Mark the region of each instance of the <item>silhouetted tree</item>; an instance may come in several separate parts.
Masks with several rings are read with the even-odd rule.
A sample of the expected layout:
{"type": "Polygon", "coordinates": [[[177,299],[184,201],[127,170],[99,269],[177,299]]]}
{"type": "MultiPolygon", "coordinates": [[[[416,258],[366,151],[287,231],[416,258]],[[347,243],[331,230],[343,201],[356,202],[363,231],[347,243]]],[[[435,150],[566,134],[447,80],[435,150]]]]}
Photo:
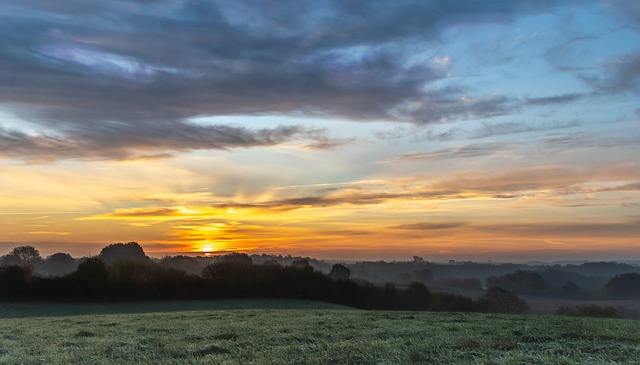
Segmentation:
{"type": "Polygon", "coordinates": [[[335,280],[348,280],[350,276],[351,272],[347,267],[341,264],[334,264],[332,267],[331,271],[328,275],[335,280]]]}
{"type": "Polygon", "coordinates": [[[141,246],[136,242],[129,242],[127,243],[119,243],[111,244],[103,248],[98,256],[99,259],[108,264],[118,261],[144,261],[149,260],[141,246]]]}
{"type": "Polygon", "coordinates": [[[527,313],[529,309],[526,302],[518,297],[515,293],[509,291],[498,287],[494,287],[487,290],[487,291],[478,301],[478,307],[481,312],[517,314],[527,313]]]}
{"type": "Polygon", "coordinates": [[[22,297],[28,295],[27,290],[28,283],[30,283],[33,278],[31,266],[11,266],[0,268],[0,297],[11,299],[22,299],[22,297]]]}
{"type": "Polygon", "coordinates": [[[219,262],[225,262],[244,265],[249,265],[253,264],[252,258],[245,253],[241,253],[233,252],[226,255],[218,256],[216,257],[216,261],[219,262]]]}
{"type": "Polygon", "coordinates": [[[561,289],[563,293],[572,295],[576,294],[580,290],[580,286],[579,286],[570,280],[568,280],[562,287],[561,289]]]}
{"type": "Polygon", "coordinates": [[[76,270],[78,265],[75,259],[70,255],[66,253],[55,253],[44,260],[37,268],[37,274],[39,275],[44,274],[44,276],[60,277],[71,273],[76,270]]]}
{"type": "Polygon", "coordinates": [[[0,267],[18,266],[22,263],[20,259],[17,257],[13,255],[7,255],[0,257],[0,267]]]}
{"type": "Polygon", "coordinates": [[[274,259],[268,259],[270,260],[266,260],[263,264],[263,266],[271,266],[282,267],[282,264],[278,261],[274,259]]]}
{"type": "Polygon", "coordinates": [[[611,297],[621,299],[640,299],[640,274],[636,273],[626,273],[617,275],[608,281],[605,286],[605,289],[611,297]]]}
{"type": "Polygon", "coordinates": [[[89,258],[79,264],[77,270],[70,276],[75,284],[74,287],[75,292],[74,297],[81,300],[96,300],[107,296],[106,290],[109,274],[106,266],[104,262],[97,258],[89,258]]]}
{"type": "Polygon", "coordinates": [[[296,260],[292,260],[291,267],[295,268],[300,270],[313,272],[314,271],[313,267],[309,264],[309,260],[307,259],[300,259],[296,260]]]}
{"type": "Polygon", "coordinates": [[[34,247],[29,245],[19,246],[14,248],[10,251],[9,256],[15,257],[20,261],[20,265],[33,265],[41,261],[42,259],[38,250],[34,247]]]}
{"type": "Polygon", "coordinates": [[[499,287],[510,291],[522,293],[533,293],[542,291],[547,289],[550,287],[538,272],[517,270],[513,273],[498,277],[494,276],[487,278],[487,287],[499,287]]]}
{"type": "Polygon", "coordinates": [[[160,262],[161,266],[167,267],[183,271],[186,273],[194,275],[198,275],[202,272],[202,268],[197,260],[192,257],[181,255],[176,256],[167,256],[163,258],[160,262]]]}
{"type": "Polygon", "coordinates": [[[430,301],[431,293],[425,284],[418,282],[412,282],[407,289],[403,291],[402,295],[403,303],[403,309],[408,310],[427,310],[430,305],[430,301]]]}

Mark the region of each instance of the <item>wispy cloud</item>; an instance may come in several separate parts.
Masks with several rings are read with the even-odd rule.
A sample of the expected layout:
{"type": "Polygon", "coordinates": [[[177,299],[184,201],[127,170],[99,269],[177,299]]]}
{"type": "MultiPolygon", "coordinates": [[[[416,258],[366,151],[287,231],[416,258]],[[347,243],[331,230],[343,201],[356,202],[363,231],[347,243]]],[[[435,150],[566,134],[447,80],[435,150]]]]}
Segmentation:
{"type": "MultiPolygon", "coordinates": [[[[588,170],[573,170],[568,168],[554,167],[523,168],[501,173],[460,173],[442,178],[434,177],[418,177],[355,183],[347,186],[315,190],[313,194],[303,191],[294,192],[299,196],[259,200],[254,197],[236,198],[232,197],[198,196],[196,205],[170,205],[178,201],[166,200],[167,207],[157,206],[117,210],[110,213],[81,218],[85,220],[97,220],[106,219],[159,222],[187,219],[191,220],[224,219],[231,217],[243,217],[248,220],[256,214],[263,215],[284,213],[305,209],[344,207],[361,207],[412,201],[439,202],[453,200],[457,201],[478,199],[489,200],[511,200],[538,198],[542,202],[553,203],[558,196],[582,194],[584,198],[571,201],[573,205],[586,202],[587,195],[611,192],[637,191],[639,184],[626,182],[637,177],[639,170],[634,166],[623,164],[615,166],[604,166],[588,170]]],[[[618,203],[605,202],[610,205],[618,203]]]]}
{"type": "Polygon", "coordinates": [[[207,149],[223,150],[241,147],[273,146],[288,141],[304,141],[314,148],[321,149],[333,148],[350,141],[329,138],[323,130],[311,129],[301,126],[283,126],[253,130],[245,128],[222,125],[200,126],[178,121],[170,122],[146,122],[141,121],[134,123],[108,122],[96,122],[90,125],[73,125],[64,136],[48,135],[34,135],[15,130],[0,129],[0,156],[20,158],[36,162],[43,162],[69,158],[92,159],[114,159],[118,160],[135,159],[155,159],[171,157],[173,152],[207,149]]]}
{"type": "Polygon", "coordinates": [[[410,230],[427,230],[425,231],[434,230],[440,230],[461,227],[467,225],[467,223],[461,222],[448,222],[442,223],[420,222],[422,223],[417,223],[398,225],[389,228],[397,229],[410,230]]]}
{"type": "Polygon", "coordinates": [[[579,121],[533,122],[510,121],[508,122],[484,122],[481,127],[475,128],[468,128],[457,126],[452,127],[436,128],[429,126],[417,126],[412,128],[400,127],[387,131],[379,131],[374,135],[383,140],[396,140],[409,137],[412,142],[429,141],[433,141],[446,142],[454,140],[467,139],[483,139],[500,136],[506,136],[527,133],[541,132],[575,128],[581,125],[579,121]]]}
{"type": "Polygon", "coordinates": [[[481,143],[477,144],[472,144],[457,148],[451,148],[443,149],[427,152],[411,152],[386,159],[385,162],[404,161],[409,161],[429,159],[437,160],[441,159],[462,158],[471,158],[491,155],[509,150],[511,146],[506,143],[481,143]]]}
{"type": "Polygon", "coordinates": [[[567,94],[551,96],[543,97],[528,98],[526,103],[533,105],[538,105],[540,106],[552,104],[564,104],[574,102],[583,98],[584,96],[583,94],[575,93],[570,93],[572,94],[567,94]]]}

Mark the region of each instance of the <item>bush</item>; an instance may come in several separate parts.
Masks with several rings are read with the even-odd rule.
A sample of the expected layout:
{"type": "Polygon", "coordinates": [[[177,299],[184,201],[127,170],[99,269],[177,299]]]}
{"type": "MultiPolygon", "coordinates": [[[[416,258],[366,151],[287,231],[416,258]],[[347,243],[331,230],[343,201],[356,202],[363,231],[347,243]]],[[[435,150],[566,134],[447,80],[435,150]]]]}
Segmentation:
{"type": "Polygon", "coordinates": [[[556,310],[556,314],[560,315],[582,317],[589,317],[612,318],[620,318],[620,316],[615,308],[610,306],[601,306],[594,304],[587,304],[574,307],[561,306],[556,310]]]}
{"type": "Polygon", "coordinates": [[[495,313],[518,314],[527,313],[529,309],[528,304],[514,293],[498,287],[487,289],[487,293],[482,296],[478,301],[478,309],[482,312],[495,313]]]}

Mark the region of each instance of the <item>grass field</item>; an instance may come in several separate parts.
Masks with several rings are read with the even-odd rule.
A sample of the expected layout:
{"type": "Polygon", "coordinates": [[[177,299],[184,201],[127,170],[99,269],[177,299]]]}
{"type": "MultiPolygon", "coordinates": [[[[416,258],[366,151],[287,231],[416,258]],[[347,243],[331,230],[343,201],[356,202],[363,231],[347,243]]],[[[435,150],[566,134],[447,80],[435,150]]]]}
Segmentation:
{"type": "Polygon", "coordinates": [[[640,364],[640,323],[636,321],[548,316],[519,316],[451,313],[362,311],[304,301],[225,301],[221,302],[185,302],[163,303],[146,303],[106,305],[90,314],[69,315],[64,306],[0,304],[3,317],[0,321],[0,364],[378,364],[640,364]],[[246,309],[227,309],[240,306],[246,309]],[[150,313],[143,313],[146,306],[150,313]]]}

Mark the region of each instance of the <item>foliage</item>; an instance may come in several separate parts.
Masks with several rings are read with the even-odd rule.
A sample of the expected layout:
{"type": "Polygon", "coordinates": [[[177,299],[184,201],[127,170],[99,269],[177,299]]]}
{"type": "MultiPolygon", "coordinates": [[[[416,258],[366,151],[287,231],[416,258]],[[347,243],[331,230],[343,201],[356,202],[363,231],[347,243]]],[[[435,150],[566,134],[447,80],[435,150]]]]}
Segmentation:
{"type": "Polygon", "coordinates": [[[640,299],[640,274],[636,273],[625,273],[623,274],[617,275],[607,282],[605,288],[611,297],[619,299],[640,299]]]}
{"type": "Polygon", "coordinates": [[[223,262],[235,264],[245,265],[249,265],[253,264],[252,258],[245,253],[232,252],[228,254],[216,257],[216,262],[223,262]]]}
{"type": "Polygon", "coordinates": [[[20,265],[32,265],[37,263],[41,261],[42,259],[39,252],[35,247],[28,245],[24,246],[19,246],[14,248],[9,252],[9,256],[13,256],[19,261],[20,265]]]}
{"type": "Polygon", "coordinates": [[[336,280],[348,280],[351,274],[351,271],[345,266],[341,264],[334,264],[332,267],[331,271],[329,274],[330,277],[336,280]]]}
{"type": "Polygon", "coordinates": [[[108,264],[118,261],[144,261],[149,260],[141,246],[136,242],[129,242],[127,243],[119,243],[111,244],[103,248],[98,256],[99,259],[108,264]]]}
{"type": "Polygon", "coordinates": [[[202,272],[202,268],[199,263],[195,258],[182,255],[176,256],[166,256],[160,261],[160,265],[166,267],[171,268],[176,270],[180,270],[193,275],[198,275],[202,272]]]}
{"type": "Polygon", "coordinates": [[[538,272],[517,270],[513,273],[497,277],[493,276],[487,279],[487,287],[498,287],[518,293],[534,293],[543,291],[549,289],[549,286],[538,272]]]}
{"type": "Polygon", "coordinates": [[[561,287],[562,292],[566,294],[573,295],[579,292],[581,288],[576,284],[569,280],[561,287]]]}
{"type": "Polygon", "coordinates": [[[10,298],[21,299],[29,296],[29,284],[33,281],[32,268],[28,266],[11,266],[0,268],[0,298],[10,298]]]}
{"type": "MultiPolygon", "coordinates": [[[[290,266],[268,264],[255,266],[246,255],[228,255],[204,268],[201,276],[190,275],[161,263],[155,263],[149,260],[115,260],[107,264],[100,258],[86,258],[72,274],[61,277],[31,277],[31,271],[17,266],[5,268],[0,278],[0,298],[9,299],[100,301],[236,298],[296,298],[318,300],[361,308],[394,310],[403,309],[428,310],[473,310],[473,306],[459,306],[460,298],[453,296],[437,295],[438,301],[430,301],[432,295],[425,285],[417,282],[404,289],[399,289],[392,285],[381,287],[351,281],[344,277],[340,280],[334,280],[329,276],[315,270],[303,260],[295,262],[290,266]]],[[[465,299],[473,303],[469,297],[465,299]]]]}
{"type": "Polygon", "coordinates": [[[518,297],[516,294],[498,287],[494,287],[487,290],[486,294],[481,297],[478,302],[478,307],[481,312],[497,313],[520,314],[528,312],[528,306],[526,302],[518,297]]]}
{"type": "Polygon", "coordinates": [[[71,273],[76,270],[78,265],[75,259],[70,255],[66,253],[55,253],[44,260],[40,265],[36,267],[36,274],[43,276],[60,277],[71,273]]]}
{"type": "Polygon", "coordinates": [[[446,278],[442,279],[432,280],[433,285],[441,287],[445,287],[461,289],[466,290],[483,290],[482,284],[479,279],[473,278],[466,278],[462,279],[454,278],[446,278]]]}
{"type": "Polygon", "coordinates": [[[594,304],[586,304],[584,305],[580,305],[573,307],[562,306],[557,309],[556,314],[569,316],[588,317],[615,318],[619,318],[620,316],[615,308],[611,306],[601,306],[594,304]]]}
{"type": "MultiPolygon", "coordinates": [[[[33,317],[27,316],[4,317],[0,323],[0,364],[160,364],[228,364],[280,365],[289,364],[387,364],[394,365],[429,364],[633,364],[640,358],[640,328],[635,321],[594,318],[569,318],[558,316],[519,316],[483,314],[366,311],[331,309],[277,309],[193,310],[189,301],[177,312],[175,303],[168,303],[165,310],[152,303],[140,303],[137,307],[154,306],[154,313],[111,314],[33,317]]],[[[34,308],[35,315],[41,313],[43,309],[34,308]]]]}

